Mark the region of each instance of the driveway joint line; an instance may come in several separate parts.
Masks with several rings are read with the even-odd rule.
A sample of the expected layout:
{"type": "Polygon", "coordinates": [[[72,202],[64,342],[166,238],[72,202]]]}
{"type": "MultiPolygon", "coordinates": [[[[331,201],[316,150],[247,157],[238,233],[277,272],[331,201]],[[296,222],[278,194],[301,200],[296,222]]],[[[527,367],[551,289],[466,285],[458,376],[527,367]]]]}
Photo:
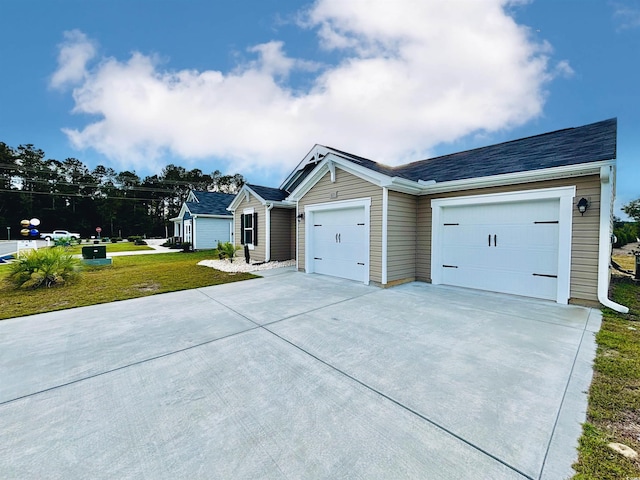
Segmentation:
{"type": "Polygon", "coordinates": [[[537,480],[530,476],[491,453],[469,441],[424,415],[386,394],[367,384],[337,367],[324,360],[298,345],[262,325],[262,328],[276,337],[330,368],[374,393],[384,398],[403,409],[425,421],[440,430],[453,437],[518,474],[529,480],[537,480]]]}
{"type": "Polygon", "coordinates": [[[299,316],[308,314],[330,307],[344,303],[348,301],[353,300],[375,293],[376,289],[359,295],[340,300],[333,303],[326,304],[303,312],[297,313],[269,322],[260,324],[218,299],[210,296],[206,292],[201,292],[203,295],[235,313],[256,325],[264,327],[276,324],[299,316]]]}
{"type": "Polygon", "coordinates": [[[580,340],[574,358],[563,393],[549,439],[547,446],[538,478],[542,478],[543,473],[546,465],[546,462],[556,430],[557,426],[567,394],[573,375],[577,360],[581,350],[587,328],[588,320],[584,326],[580,340]]]}
{"type": "Polygon", "coordinates": [[[139,365],[170,356],[203,346],[261,328],[257,325],[237,332],[229,334],[176,350],[144,359],[125,365],[100,372],[81,378],[63,383],[41,390],[16,397],[8,400],[0,401],[0,406],[45,393],[78,383],[139,365]]]}

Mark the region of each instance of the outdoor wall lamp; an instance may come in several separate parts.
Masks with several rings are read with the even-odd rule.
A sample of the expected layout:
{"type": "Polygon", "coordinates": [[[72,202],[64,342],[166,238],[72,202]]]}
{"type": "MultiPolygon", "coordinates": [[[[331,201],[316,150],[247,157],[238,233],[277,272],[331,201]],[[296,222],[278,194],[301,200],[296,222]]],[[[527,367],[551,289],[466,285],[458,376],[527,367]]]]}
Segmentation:
{"type": "Polygon", "coordinates": [[[576,206],[579,212],[583,215],[589,207],[589,202],[586,198],[582,197],[579,201],[576,206]]]}
{"type": "Polygon", "coordinates": [[[298,222],[301,222],[304,218],[304,212],[301,213],[297,215],[297,218],[296,216],[298,222]]]}

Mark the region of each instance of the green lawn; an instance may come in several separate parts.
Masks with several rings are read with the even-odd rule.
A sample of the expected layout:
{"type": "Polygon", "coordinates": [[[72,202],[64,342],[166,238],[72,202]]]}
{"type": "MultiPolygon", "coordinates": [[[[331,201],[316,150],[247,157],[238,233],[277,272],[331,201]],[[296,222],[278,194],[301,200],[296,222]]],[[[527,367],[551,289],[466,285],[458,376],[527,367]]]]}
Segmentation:
{"type": "Polygon", "coordinates": [[[204,251],[191,253],[175,253],[114,257],[112,267],[86,267],[79,281],[71,285],[34,290],[16,291],[4,281],[9,272],[8,265],[0,266],[0,296],[2,307],[0,311],[0,320],[26,315],[133,298],[174,291],[214,285],[255,278],[251,273],[226,273],[210,268],[196,265],[199,261],[211,258],[211,252],[204,251]]]}
{"type": "Polygon", "coordinates": [[[152,250],[152,248],[146,245],[136,245],[132,242],[119,242],[117,243],[101,243],[97,244],[89,243],[83,243],[79,245],[74,245],[67,248],[70,253],[74,254],[82,254],[82,247],[105,246],[107,253],[122,252],[129,251],[152,250]]]}
{"type": "Polygon", "coordinates": [[[640,478],[640,460],[632,461],[609,449],[606,444],[613,442],[625,444],[640,453],[640,285],[626,278],[613,280],[613,300],[630,308],[629,314],[623,315],[608,309],[603,309],[603,324],[596,338],[598,346],[594,367],[594,377],[589,392],[589,404],[587,414],[587,422],[584,426],[579,448],[579,461],[573,466],[578,473],[574,476],[574,480],[611,480],[640,478]]]}

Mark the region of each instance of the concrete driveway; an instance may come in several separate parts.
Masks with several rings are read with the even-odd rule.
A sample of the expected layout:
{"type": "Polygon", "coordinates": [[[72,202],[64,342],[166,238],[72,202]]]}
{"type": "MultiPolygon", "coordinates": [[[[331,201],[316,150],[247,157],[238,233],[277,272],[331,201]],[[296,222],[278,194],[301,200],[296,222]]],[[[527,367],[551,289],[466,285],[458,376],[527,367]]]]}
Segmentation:
{"type": "Polygon", "coordinates": [[[271,479],[329,478],[501,479],[560,479],[570,477],[584,411],[600,314],[597,310],[488,293],[414,283],[386,290],[332,278],[287,271],[264,272],[266,278],[16,319],[0,321],[0,478],[271,479]]]}

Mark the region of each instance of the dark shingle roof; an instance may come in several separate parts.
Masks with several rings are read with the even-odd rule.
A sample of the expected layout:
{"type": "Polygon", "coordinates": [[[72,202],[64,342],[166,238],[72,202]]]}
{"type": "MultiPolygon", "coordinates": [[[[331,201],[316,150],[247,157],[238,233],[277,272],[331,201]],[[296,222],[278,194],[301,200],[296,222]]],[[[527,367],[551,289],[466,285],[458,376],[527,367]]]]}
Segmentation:
{"type": "Polygon", "coordinates": [[[227,215],[231,216],[231,213],[226,209],[234,199],[236,195],[217,192],[193,191],[193,193],[199,202],[185,202],[191,214],[227,215]]]}
{"type": "Polygon", "coordinates": [[[612,159],[616,158],[617,119],[615,118],[579,127],[570,128],[462,152],[419,161],[395,167],[391,167],[360,157],[328,147],[347,160],[388,176],[397,176],[416,181],[420,180],[442,182],[522,172],[612,159]]]}
{"type": "Polygon", "coordinates": [[[279,189],[275,188],[267,187],[257,185],[247,184],[247,186],[266,201],[281,201],[285,199],[289,194],[284,190],[279,189]]]}

